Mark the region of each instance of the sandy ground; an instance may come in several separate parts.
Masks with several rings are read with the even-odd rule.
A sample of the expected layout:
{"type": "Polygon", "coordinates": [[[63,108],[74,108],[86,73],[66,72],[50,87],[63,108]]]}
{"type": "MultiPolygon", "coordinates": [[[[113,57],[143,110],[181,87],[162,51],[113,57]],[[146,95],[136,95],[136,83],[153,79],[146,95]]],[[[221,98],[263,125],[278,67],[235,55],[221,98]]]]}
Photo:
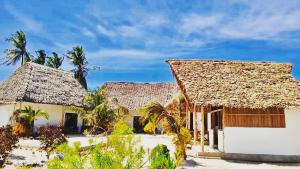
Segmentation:
{"type": "MultiPolygon", "coordinates": [[[[282,164],[278,163],[274,164],[268,163],[254,163],[242,161],[229,161],[218,159],[210,159],[196,158],[189,156],[187,160],[183,165],[177,168],[188,169],[197,169],[195,168],[204,169],[289,169],[300,168],[300,164],[282,164]]],[[[15,168],[24,164],[38,166],[35,168],[47,168],[44,166],[47,160],[45,152],[39,150],[40,144],[41,143],[37,140],[20,139],[19,143],[19,147],[14,149],[7,160],[12,163],[4,168],[9,169],[15,168]]],[[[151,135],[136,135],[142,139],[140,145],[144,147],[145,150],[149,149],[150,150],[158,144],[162,144],[167,145],[172,156],[174,154],[175,148],[172,142],[172,138],[168,136],[160,135],[155,136],[151,135]]],[[[73,135],[67,137],[70,146],[76,141],[80,141],[82,146],[86,146],[90,145],[89,140],[92,139],[94,140],[94,144],[107,141],[105,137],[87,137],[80,135],[73,135]]],[[[194,152],[189,151],[190,155],[194,152]]]]}

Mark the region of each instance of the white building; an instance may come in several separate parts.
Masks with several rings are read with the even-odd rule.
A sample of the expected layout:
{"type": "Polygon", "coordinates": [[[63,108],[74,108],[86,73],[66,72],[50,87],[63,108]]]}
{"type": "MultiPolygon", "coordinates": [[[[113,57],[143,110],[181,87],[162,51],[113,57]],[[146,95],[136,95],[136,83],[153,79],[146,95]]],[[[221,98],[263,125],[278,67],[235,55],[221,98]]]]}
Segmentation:
{"type": "Polygon", "coordinates": [[[87,92],[74,77],[72,73],[58,69],[56,69],[33,63],[26,63],[15,71],[8,79],[1,84],[0,89],[0,126],[12,124],[11,117],[14,111],[18,109],[23,109],[27,106],[32,106],[33,109],[41,109],[49,114],[49,119],[39,119],[35,121],[35,128],[44,125],[63,125],[67,131],[79,131],[82,124],[82,121],[78,115],[72,111],[71,106],[79,106],[83,97],[87,92]]]}
{"type": "Polygon", "coordinates": [[[194,132],[194,140],[195,144],[200,143],[199,155],[216,155],[226,158],[231,158],[261,161],[285,161],[283,162],[295,161],[300,162],[300,83],[291,75],[292,65],[283,63],[258,62],[223,61],[205,60],[170,60],[168,62],[179,86],[186,99],[189,103],[189,112],[187,112],[188,121],[191,122],[190,127],[194,132]]]}

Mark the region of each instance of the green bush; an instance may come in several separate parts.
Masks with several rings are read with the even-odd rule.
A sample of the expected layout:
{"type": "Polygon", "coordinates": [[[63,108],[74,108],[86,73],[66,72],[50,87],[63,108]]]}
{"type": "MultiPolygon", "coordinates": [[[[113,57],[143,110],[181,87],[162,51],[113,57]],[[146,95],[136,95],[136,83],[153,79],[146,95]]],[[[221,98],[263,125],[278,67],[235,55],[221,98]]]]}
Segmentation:
{"type": "Polygon", "coordinates": [[[169,152],[169,151],[166,145],[158,145],[151,151],[150,160],[150,169],[175,169],[176,167],[175,163],[171,158],[169,152]]]}
{"type": "Polygon", "coordinates": [[[84,149],[79,146],[81,145],[75,145],[74,148],[70,147],[66,144],[59,146],[55,151],[56,153],[61,154],[62,158],[54,158],[48,162],[48,169],[71,169],[75,168],[79,169],[83,168],[100,169],[109,169],[113,168],[122,169],[138,169],[143,167],[144,163],[144,158],[145,152],[143,147],[139,147],[135,146],[141,141],[136,138],[133,132],[133,129],[126,125],[126,123],[122,120],[116,123],[114,130],[108,138],[107,143],[100,143],[93,147],[93,146],[84,149]]]}

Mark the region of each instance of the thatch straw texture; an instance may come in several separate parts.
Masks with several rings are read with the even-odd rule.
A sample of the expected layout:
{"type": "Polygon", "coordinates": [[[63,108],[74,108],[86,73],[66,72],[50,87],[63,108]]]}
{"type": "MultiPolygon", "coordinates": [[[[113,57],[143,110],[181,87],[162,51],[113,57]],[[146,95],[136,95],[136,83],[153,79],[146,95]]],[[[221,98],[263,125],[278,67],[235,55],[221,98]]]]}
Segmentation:
{"type": "Polygon", "coordinates": [[[173,99],[177,96],[179,92],[179,88],[178,88],[176,83],[138,83],[118,82],[111,82],[105,83],[102,87],[104,93],[108,100],[109,106],[113,107],[117,105],[123,106],[132,111],[136,110],[151,102],[158,102],[163,105],[170,103],[172,99],[173,99]]]}
{"type": "Polygon", "coordinates": [[[19,68],[5,81],[1,84],[0,89],[0,102],[29,102],[45,104],[68,105],[80,106],[81,101],[83,97],[87,92],[74,77],[72,73],[65,71],[48,67],[33,63],[27,63],[19,68]]]}
{"type": "Polygon", "coordinates": [[[229,61],[205,60],[169,60],[168,62],[180,88],[190,103],[195,103],[198,105],[206,105],[217,106],[255,108],[279,107],[296,106],[300,106],[300,84],[291,74],[292,66],[289,64],[265,62],[251,62],[229,61]]]}

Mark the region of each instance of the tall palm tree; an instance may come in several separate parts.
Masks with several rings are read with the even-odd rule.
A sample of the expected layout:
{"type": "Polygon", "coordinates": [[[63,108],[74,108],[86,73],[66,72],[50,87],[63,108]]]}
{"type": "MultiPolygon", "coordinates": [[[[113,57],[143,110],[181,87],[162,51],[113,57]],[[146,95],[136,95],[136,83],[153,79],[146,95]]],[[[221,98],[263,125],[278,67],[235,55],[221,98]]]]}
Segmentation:
{"type": "Polygon", "coordinates": [[[33,62],[39,64],[44,65],[45,64],[47,55],[46,56],[45,50],[38,50],[37,52],[36,50],[37,56],[34,60],[33,58],[33,62]]]}
{"type": "Polygon", "coordinates": [[[46,65],[49,67],[55,68],[59,68],[62,64],[64,59],[63,57],[59,57],[57,53],[53,52],[51,57],[49,57],[46,65]]]}
{"type": "Polygon", "coordinates": [[[32,130],[34,127],[34,121],[38,119],[39,118],[44,118],[48,120],[49,116],[48,113],[45,112],[40,109],[36,110],[35,110],[30,106],[26,106],[25,109],[17,109],[17,110],[13,112],[13,114],[12,118],[17,121],[22,121],[28,123],[29,126],[32,130]]]}
{"type": "Polygon", "coordinates": [[[70,63],[74,65],[76,68],[72,70],[74,73],[75,77],[84,88],[87,89],[87,85],[86,78],[88,72],[88,68],[86,67],[88,63],[87,59],[86,59],[84,51],[82,47],[83,46],[75,46],[77,47],[73,47],[72,50],[67,52],[67,57],[70,61],[70,63]]]}
{"type": "Polygon", "coordinates": [[[16,33],[11,35],[11,37],[7,38],[6,41],[7,41],[14,46],[14,49],[6,49],[5,51],[6,55],[3,62],[1,63],[4,64],[9,65],[14,64],[20,60],[21,58],[21,65],[22,65],[26,62],[27,62],[31,60],[29,52],[27,52],[26,47],[26,38],[25,33],[21,31],[17,31],[16,33]]]}

